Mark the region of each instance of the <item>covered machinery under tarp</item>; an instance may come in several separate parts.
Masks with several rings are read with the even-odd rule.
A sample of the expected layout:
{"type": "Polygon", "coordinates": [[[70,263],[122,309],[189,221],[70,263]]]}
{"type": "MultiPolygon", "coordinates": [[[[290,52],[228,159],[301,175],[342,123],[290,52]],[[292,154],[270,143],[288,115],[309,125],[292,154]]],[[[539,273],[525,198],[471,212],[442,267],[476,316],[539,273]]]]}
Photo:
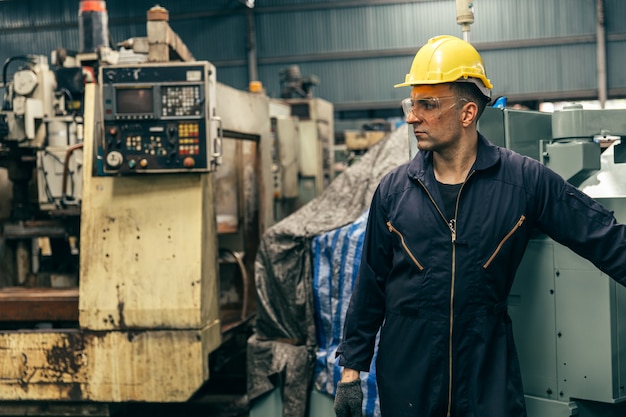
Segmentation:
{"type": "MultiPolygon", "coordinates": [[[[262,239],[255,265],[255,277],[257,289],[257,317],[256,332],[248,341],[248,394],[251,401],[278,387],[282,388],[283,416],[305,416],[308,395],[315,367],[317,350],[316,327],[316,311],[313,286],[314,262],[312,251],[314,239],[328,232],[351,224],[361,218],[370,205],[370,201],[381,178],[393,168],[408,161],[409,153],[406,125],[402,125],[366,153],[361,160],[336,178],[320,196],[266,231],[262,239]]],[[[327,311],[325,320],[338,312],[327,311]]],[[[327,329],[332,333],[342,329],[327,329]]]]}

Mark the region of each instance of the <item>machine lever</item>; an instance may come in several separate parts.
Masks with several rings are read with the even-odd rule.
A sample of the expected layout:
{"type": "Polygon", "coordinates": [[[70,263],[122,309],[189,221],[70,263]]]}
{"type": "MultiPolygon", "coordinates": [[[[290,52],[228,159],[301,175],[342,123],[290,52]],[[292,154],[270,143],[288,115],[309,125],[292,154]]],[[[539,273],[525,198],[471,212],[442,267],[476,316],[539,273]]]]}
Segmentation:
{"type": "Polygon", "coordinates": [[[211,119],[212,122],[216,122],[218,126],[217,127],[217,134],[213,140],[212,149],[213,150],[212,157],[214,158],[214,162],[213,162],[216,166],[221,165],[222,162],[223,148],[222,144],[223,138],[222,119],[217,116],[213,116],[211,119]]]}

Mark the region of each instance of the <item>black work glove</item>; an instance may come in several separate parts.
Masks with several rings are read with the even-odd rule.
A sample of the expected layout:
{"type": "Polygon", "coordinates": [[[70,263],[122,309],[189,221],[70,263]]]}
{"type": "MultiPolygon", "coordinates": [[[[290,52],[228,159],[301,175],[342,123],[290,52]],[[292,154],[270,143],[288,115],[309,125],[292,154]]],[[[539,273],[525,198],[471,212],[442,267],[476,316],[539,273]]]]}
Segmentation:
{"type": "Polygon", "coordinates": [[[362,417],[362,409],[363,393],[361,389],[361,383],[360,379],[348,382],[338,382],[334,403],[334,410],[337,417],[362,417]]]}

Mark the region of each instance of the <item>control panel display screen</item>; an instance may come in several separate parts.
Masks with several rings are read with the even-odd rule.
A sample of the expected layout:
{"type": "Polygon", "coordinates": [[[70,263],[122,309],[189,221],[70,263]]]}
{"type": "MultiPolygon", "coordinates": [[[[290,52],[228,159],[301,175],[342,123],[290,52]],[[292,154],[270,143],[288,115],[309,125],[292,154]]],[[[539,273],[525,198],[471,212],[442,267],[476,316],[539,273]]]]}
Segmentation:
{"type": "Polygon", "coordinates": [[[154,111],[153,106],[153,88],[118,88],[116,91],[116,109],[118,113],[125,114],[130,114],[151,113],[154,111]]]}

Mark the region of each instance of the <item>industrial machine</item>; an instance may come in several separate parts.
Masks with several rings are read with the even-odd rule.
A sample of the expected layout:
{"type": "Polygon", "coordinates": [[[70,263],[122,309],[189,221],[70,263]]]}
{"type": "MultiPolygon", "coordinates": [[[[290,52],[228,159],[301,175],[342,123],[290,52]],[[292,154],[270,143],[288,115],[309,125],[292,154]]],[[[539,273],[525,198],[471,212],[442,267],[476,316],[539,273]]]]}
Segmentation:
{"type": "Polygon", "coordinates": [[[300,138],[299,118],[291,115],[291,107],[286,102],[273,98],[270,102],[270,112],[271,126],[274,142],[272,155],[274,183],[274,206],[275,220],[281,220],[298,209],[301,204],[298,200],[299,194],[299,159],[298,150],[300,138]]]}
{"type": "Polygon", "coordinates": [[[298,157],[300,169],[299,174],[299,192],[301,205],[320,195],[333,179],[334,175],[333,169],[334,161],[333,147],[334,143],[333,110],[332,103],[319,98],[311,99],[287,99],[287,103],[291,106],[292,114],[299,118],[300,140],[298,150],[298,157]]]}
{"type": "Polygon", "coordinates": [[[353,126],[349,129],[344,129],[341,133],[343,137],[343,145],[336,145],[335,152],[340,152],[341,159],[335,156],[335,161],[342,160],[346,167],[351,165],[362,158],[362,157],[368,150],[379,142],[392,131],[391,123],[384,120],[370,120],[364,121],[359,125],[353,126]]]}
{"type": "Polygon", "coordinates": [[[332,103],[320,98],[303,97],[295,98],[271,99],[270,114],[275,144],[273,157],[274,163],[274,186],[276,221],[284,218],[321,194],[334,178],[334,116],[332,103]]]}
{"type": "Polygon", "coordinates": [[[239,91],[217,82],[215,67],[207,61],[196,61],[167,24],[167,11],[157,6],[148,12],[148,37],[125,42],[137,46],[135,62],[116,63],[110,48],[98,45],[50,69],[44,57],[25,57],[25,64],[7,82],[0,126],[0,162],[9,172],[0,188],[4,201],[13,201],[2,221],[0,243],[4,259],[0,269],[2,310],[0,314],[0,396],[3,408],[17,415],[62,407],[65,413],[108,415],[110,403],[178,403],[188,401],[208,382],[218,363],[222,366],[235,354],[232,348],[220,351],[240,330],[246,334],[254,315],[253,265],[262,232],[273,223],[269,99],[265,95],[239,91]],[[256,111],[241,119],[240,108],[252,108],[256,111]]]}
{"type": "MultiPolygon", "coordinates": [[[[592,264],[546,236],[538,233],[530,242],[519,269],[508,301],[525,389],[529,417],[553,417],[557,416],[600,417],[623,416],[626,412],[626,325],[623,320],[626,315],[626,289],[595,268],[592,264]]],[[[494,142],[540,160],[567,180],[614,212],[618,221],[626,223],[626,160],[622,141],[626,134],[626,110],[585,110],[579,105],[571,105],[553,114],[509,109],[487,108],[479,124],[479,130],[494,142]]]]}
{"type": "MultiPolygon", "coordinates": [[[[15,254],[15,261],[6,267],[15,271],[16,282],[22,284],[34,279],[29,266],[32,239],[36,236],[46,236],[35,243],[47,254],[55,253],[57,262],[49,279],[74,282],[76,270],[70,266],[78,251],[77,246],[79,204],[82,194],[82,96],[84,89],[81,68],[51,69],[45,56],[25,55],[8,60],[3,69],[5,92],[0,118],[0,166],[6,168],[11,186],[3,189],[6,198],[2,199],[5,204],[6,220],[3,225],[3,236],[7,244],[7,250],[15,254]],[[23,65],[13,75],[13,80],[6,80],[8,67],[19,60],[23,65]],[[66,246],[57,240],[66,236],[72,237],[66,246]]],[[[49,266],[44,262],[35,267],[45,273],[49,266]]],[[[8,280],[4,278],[2,283],[7,284],[8,280]]]]}
{"type": "Polygon", "coordinates": [[[331,102],[313,96],[313,86],[319,84],[319,80],[315,75],[303,77],[298,66],[294,65],[280,70],[281,98],[272,100],[271,114],[274,134],[276,138],[275,162],[277,175],[275,190],[277,198],[277,206],[282,217],[307,203],[321,194],[334,178],[334,108],[331,102]],[[294,190],[291,176],[297,175],[297,192],[294,190]],[[294,158],[297,163],[297,171],[293,171],[294,158]]]}
{"type": "Polygon", "coordinates": [[[300,163],[300,172],[299,191],[301,202],[305,203],[320,195],[325,188],[331,183],[334,175],[334,155],[333,151],[334,141],[334,116],[332,103],[320,98],[300,99],[285,99],[291,107],[291,113],[299,118],[300,140],[300,145],[298,149],[298,159],[300,163]]]}

